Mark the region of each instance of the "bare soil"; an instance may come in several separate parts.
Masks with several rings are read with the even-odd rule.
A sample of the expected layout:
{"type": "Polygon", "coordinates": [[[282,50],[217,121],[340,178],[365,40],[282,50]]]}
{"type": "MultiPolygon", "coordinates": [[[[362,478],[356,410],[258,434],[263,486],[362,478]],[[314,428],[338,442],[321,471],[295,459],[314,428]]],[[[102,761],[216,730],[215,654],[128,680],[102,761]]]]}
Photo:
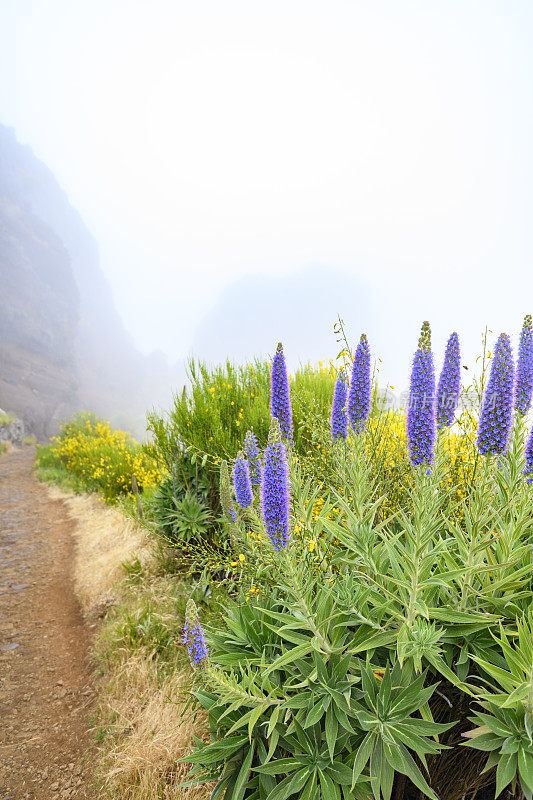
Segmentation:
{"type": "Polygon", "coordinates": [[[90,744],[89,719],[94,699],[89,658],[90,631],[84,622],[72,584],[72,567],[74,560],[72,529],[74,525],[62,500],[52,500],[33,474],[34,449],[28,447],[5,454],[0,460],[0,800],[53,800],[58,797],[76,800],[94,798],[91,759],[87,755],[90,744]]]}

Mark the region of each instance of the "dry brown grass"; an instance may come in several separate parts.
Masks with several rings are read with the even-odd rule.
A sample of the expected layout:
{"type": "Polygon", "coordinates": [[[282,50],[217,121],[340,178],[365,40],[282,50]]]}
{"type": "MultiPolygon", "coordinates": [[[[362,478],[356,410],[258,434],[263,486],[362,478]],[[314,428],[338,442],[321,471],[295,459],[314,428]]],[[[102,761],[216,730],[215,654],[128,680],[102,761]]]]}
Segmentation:
{"type": "MultiPolygon", "coordinates": [[[[195,719],[183,712],[189,675],[187,671],[177,669],[170,673],[158,670],[155,658],[146,646],[130,650],[117,644],[115,658],[104,661],[106,671],[99,683],[99,708],[95,728],[100,734],[99,763],[97,767],[102,796],[124,800],[207,800],[212,792],[210,787],[176,788],[187,780],[188,766],[176,764],[177,760],[192,750],[192,733],[201,736],[205,733],[205,715],[199,713],[195,719]]],[[[116,604],[133,615],[147,598],[157,608],[164,625],[171,605],[165,592],[168,580],[152,571],[153,559],[146,531],[118,511],[107,506],[95,496],[67,494],[55,487],[49,487],[51,498],[63,500],[76,526],[74,533],[76,548],[74,571],[75,585],[85,614],[92,620],[116,604]],[[146,579],[138,587],[127,585],[122,563],[137,557],[145,568],[146,579]]],[[[95,651],[110,646],[103,636],[96,634],[95,651]]]]}
{"type": "Polygon", "coordinates": [[[74,574],[76,590],[81,602],[85,614],[89,616],[100,615],[104,608],[115,602],[120,592],[120,579],[123,575],[122,570],[123,562],[137,555],[143,564],[152,559],[145,531],[131,520],[126,519],[120,512],[106,505],[96,495],[74,495],[66,493],[55,487],[48,487],[51,498],[63,500],[72,519],[77,523],[74,532],[76,544],[76,554],[74,574]]]}
{"type": "Polygon", "coordinates": [[[158,678],[156,669],[146,654],[137,653],[126,660],[113,674],[106,687],[104,716],[113,721],[115,745],[107,753],[108,764],[104,777],[104,785],[110,797],[131,800],[207,800],[213,788],[208,786],[177,788],[187,781],[188,765],[175,763],[192,750],[192,733],[200,735],[205,732],[205,720],[203,716],[195,719],[188,713],[182,717],[185,689],[188,679],[187,673],[176,673],[169,679],[163,681],[158,678]]]}

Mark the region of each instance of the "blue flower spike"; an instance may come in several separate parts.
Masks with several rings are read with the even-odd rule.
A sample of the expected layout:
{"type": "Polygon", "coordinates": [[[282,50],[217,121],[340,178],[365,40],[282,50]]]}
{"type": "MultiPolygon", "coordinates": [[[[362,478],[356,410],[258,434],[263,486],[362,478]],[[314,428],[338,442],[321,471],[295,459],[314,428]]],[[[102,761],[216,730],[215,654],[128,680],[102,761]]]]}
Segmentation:
{"type": "Polygon", "coordinates": [[[261,511],[266,530],[275,550],[280,550],[287,547],[289,538],[289,518],[290,498],[289,481],[286,451],[282,439],[279,422],[273,418],[270,430],[268,444],[265,451],[263,479],[261,497],[261,511]]]}
{"type": "Polygon", "coordinates": [[[424,321],[417,349],[414,356],[411,377],[407,418],[407,434],[409,454],[413,466],[427,464],[428,470],[433,462],[436,432],[435,372],[431,344],[431,331],[429,322],[424,321]]]}
{"type": "Polygon", "coordinates": [[[506,333],[502,333],[498,339],[493,354],[489,380],[484,395],[479,422],[477,444],[480,453],[484,455],[499,454],[506,452],[512,424],[514,392],[514,366],[510,338],[506,333]]]}
{"type": "Polygon", "coordinates": [[[233,470],[233,477],[235,496],[241,508],[246,508],[253,504],[253,496],[249,468],[248,463],[245,459],[241,450],[236,458],[233,470]]]}
{"type": "Polygon", "coordinates": [[[288,374],[282,344],[278,343],[277,349],[272,362],[271,375],[271,415],[279,420],[282,436],[292,443],[293,439],[292,410],[288,374]]]}
{"type": "Polygon", "coordinates": [[[348,420],[346,407],[348,386],[346,376],[344,370],[341,370],[337,378],[334,391],[331,419],[331,434],[333,439],[346,439],[348,430],[348,420]]]}
{"type": "Polygon", "coordinates": [[[371,394],[370,351],[367,336],[362,334],[355,353],[348,396],[347,411],[351,426],[356,433],[362,433],[370,412],[371,394]]]}
{"type": "Polygon", "coordinates": [[[182,640],[188,651],[191,664],[196,670],[205,669],[208,664],[208,652],[204,633],[200,623],[198,611],[196,605],[191,598],[187,603],[186,608],[184,625],[182,631],[182,640]]]}
{"type": "Polygon", "coordinates": [[[437,428],[441,429],[445,427],[449,427],[453,424],[460,393],[461,373],[460,375],[461,366],[460,361],[461,359],[458,335],[455,331],[449,337],[445,351],[443,367],[440,375],[437,392],[437,428]]]}

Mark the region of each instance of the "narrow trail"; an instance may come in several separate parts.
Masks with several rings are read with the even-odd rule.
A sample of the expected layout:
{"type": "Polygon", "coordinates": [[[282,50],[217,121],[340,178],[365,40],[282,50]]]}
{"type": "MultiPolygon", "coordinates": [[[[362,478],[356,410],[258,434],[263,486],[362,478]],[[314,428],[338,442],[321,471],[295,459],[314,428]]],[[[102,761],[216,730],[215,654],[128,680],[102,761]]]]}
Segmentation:
{"type": "Polygon", "coordinates": [[[72,523],[61,500],[52,500],[33,475],[34,449],[28,447],[0,457],[0,800],[41,800],[93,798],[90,764],[85,754],[90,743],[88,719],[93,701],[88,654],[90,635],[84,623],[73,588],[71,574],[73,555],[72,523]]]}

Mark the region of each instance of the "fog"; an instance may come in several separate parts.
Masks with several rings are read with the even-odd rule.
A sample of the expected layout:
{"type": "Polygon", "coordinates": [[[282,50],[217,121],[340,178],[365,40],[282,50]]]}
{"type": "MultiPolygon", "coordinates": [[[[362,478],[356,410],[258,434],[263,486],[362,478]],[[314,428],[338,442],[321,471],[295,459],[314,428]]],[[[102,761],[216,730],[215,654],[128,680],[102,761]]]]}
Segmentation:
{"type": "Polygon", "coordinates": [[[102,264],[123,321],[142,353],[160,350],[173,362],[193,353],[208,360],[271,352],[281,337],[291,363],[334,356],[339,349],[331,330],[337,313],[343,316],[353,343],[365,329],[375,354],[382,357],[382,382],[405,383],[421,322],[430,319],[439,353],[452,329],[460,333],[466,361],[472,363],[484,328],[506,330],[516,338],[524,314],[532,310],[533,62],[533,6],[526,1],[344,2],[137,2],[126,0],[2,0],[0,8],[0,119],[50,167],[97,240],[102,264]]]}

